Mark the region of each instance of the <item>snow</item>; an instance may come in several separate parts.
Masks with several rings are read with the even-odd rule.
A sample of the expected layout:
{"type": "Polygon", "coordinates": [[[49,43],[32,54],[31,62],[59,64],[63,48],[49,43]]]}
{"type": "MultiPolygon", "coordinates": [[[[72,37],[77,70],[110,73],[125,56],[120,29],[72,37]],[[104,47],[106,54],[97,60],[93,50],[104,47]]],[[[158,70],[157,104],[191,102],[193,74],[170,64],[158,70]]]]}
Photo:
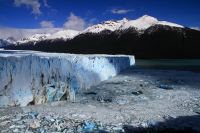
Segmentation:
{"type": "Polygon", "coordinates": [[[21,29],[5,28],[1,28],[0,31],[0,39],[2,39],[9,44],[18,44],[32,42],[36,42],[49,39],[63,39],[65,40],[72,39],[78,35],[80,34],[91,33],[99,33],[102,31],[107,30],[112,31],[121,30],[125,30],[129,28],[135,28],[139,32],[145,30],[150,27],[156,25],[163,25],[175,27],[184,28],[184,27],[178,24],[173,23],[165,21],[160,21],[157,19],[153,17],[146,15],[143,16],[135,20],[129,20],[125,18],[121,20],[115,21],[109,20],[111,21],[106,21],[102,23],[91,26],[82,31],[67,30],[62,28],[57,28],[37,29],[21,29]]]}
{"type": "Polygon", "coordinates": [[[117,21],[106,21],[101,24],[94,25],[90,27],[89,27],[82,32],[83,33],[88,33],[86,32],[93,33],[98,33],[104,30],[108,30],[113,31],[118,30],[120,26],[128,22],[128,21],[125,17],[124,19],[117,21]]]}
{"type": "Polygon", "coordinates": [[[40,41],[45,39],[49,36],[51,35],[49,34],[33,34],[35,35],[28,37],[30,38],[24,38],[16,42],[21,43],[26,43],[32,41],[37,42],[35,41],[40,41]]]}
{"type": "Polygon", "coordinates": [[[140,30],[142,30],[143,28],[143,30],[148,28],[154,24],[158,22],[159,21],[155,18],[150,16],[144,15],[146,16],[141,17],[138,19],[129,21],[121,27],[119,28],[122,29],[127,29],[131,27],[134,27],[140,30]]]}
{"type": "Polygon", "coordinates": [[[118,74],[122,70],[130,66],[135,64],[134,56],[116,55],[80,55],[72,54],[52,53],[48,53],[32,51],[17,51],[19,50],[12,51],[4,50],[0,50],[0,100],[1,106],[13,106],[17,105],[21,106],[25,106],[33,101],[36,104],[55,101],[60,100],[64,96],[69,100],[75,100],[75,94],[78,90],[87,89],[94,85],[95,85],[102,81],[110,78],[118,74]]]}
{"type": "Polygon", "coordinates": [[[63,30],[59,31],[55,33],[54,33],[50,36],[46,38],[49,39],[55,39],[60,38],[67,39],[71,39],[75,37],[75,36],[79,34],[79,31],[71,30],[63,30]]]}
{"type": "Polygon", "coordinates": [[[51,33],[41,34],[33,34],[35,35],[28,37],[30,38],[24,38],[16,42],[21,43],[34,42],[43,41],[41,40],[56,39],[63,39],[68,40],[66,39],[71,39],[80,33],[78,32],[80,31],[70,30],[62,30],[58,31],[54,33],[50,34],[51,33]]]}
{"type": "Polygon", "coordinates": [[[160,21],[157,19],[153,17],[146,15],[143,16],[135,20],[133,20],[129,21],[121,27],[119,28],[123,30],[123,29],[127,29],[133,27],[137,29],[138,30],[144,30],[152,26],[157,25],[164,25],[174,27],[184,28],[183,26],[173,23],[165,21],[160,21]]]}
{"type": "Polygon", "coordinates": [[[41,34],[54,33],[63,29],[59,28],[49,28],[33,29],[28,29],[12,28],[0,28],[0,38],[3,39],[7,39],[11,37],[15,39],[16,40],[20,40],[24,38],[28,38],[36,34],[41,34]]]}
{"type": "MultiPolygon", "coordinates": [[[[60,28],[52,28],[34,29],[25,29],[7,28],[0,28],[0,39],[1,39],[6,43],[7,41],[7,45],[11,44],[15,44],[19,43],[19,44],[23,43],[32,42],[37,42],[42,40],[51,39],[71,39],[80,33],[79,32],[79,31],[72,30],[68,30],[60,28]]],[[[3,44],[0,43],[0,46],[3,46],[3,44]]],[[[5,43],[4,45],[6,45],[5,43]]]]}
{"type": "Polygon", "coordinates": [[[135,28],[137,30],[145,30],[150,27],[156,25],[165,25],[175,27],[184,28],[183,26],[173,23],[165,21],[160,21],[157,19],[153,17],[146,15],[143,16],[135,20],[127,20],[125,17],[123,20],[115,21],[105,21],[104,23],[95,25],[87,28],[87,29],[82,32],[84,33],[88,32],[93,33],[98,33],[104,30],[108,30],[112,31],[119,30],[125,30],[129,28],[135,28]]]}
{"type": "Polygon", "coordinates": [[[170,27],[175,27],[184,28],[184,26],[177,24],[165,21],[161,21],[159,22],[158,23],[158,24],[163,25],[172,26],[170,27]]]}

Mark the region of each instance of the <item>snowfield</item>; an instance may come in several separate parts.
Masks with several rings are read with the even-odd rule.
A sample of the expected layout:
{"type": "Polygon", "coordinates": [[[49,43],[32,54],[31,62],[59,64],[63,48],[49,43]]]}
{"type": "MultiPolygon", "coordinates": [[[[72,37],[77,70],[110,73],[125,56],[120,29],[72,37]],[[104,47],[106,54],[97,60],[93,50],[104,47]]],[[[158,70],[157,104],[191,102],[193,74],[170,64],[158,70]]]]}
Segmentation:
{"type": "Polygon", "coordinates": [[[58,101],[62,99],[67,100],[75,100],[75,93],[80,89],[87,89],[101,81],[108,79],[118,74],[122,70],[132,65],[134,65],[135,61],[134,56],[114,55],[81,55],[69,54],[47,53],[32,51],[10,51],[0,50],[0,106],[25,106],[29,104],[39,104],[47,102],[58,101]]]}

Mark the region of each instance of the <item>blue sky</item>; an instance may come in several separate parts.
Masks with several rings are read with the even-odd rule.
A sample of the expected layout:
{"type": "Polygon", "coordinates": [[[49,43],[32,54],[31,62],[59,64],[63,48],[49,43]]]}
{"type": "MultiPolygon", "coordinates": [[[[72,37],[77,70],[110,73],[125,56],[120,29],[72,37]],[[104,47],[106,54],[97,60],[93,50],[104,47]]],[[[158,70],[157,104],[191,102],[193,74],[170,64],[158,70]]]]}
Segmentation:
{"type": "Polygon", "coordinates": [[[0,0],[0,26],[3,27],[28,28],[53,27],[62,27],[69,28],[71,27],[80,30],[90,25],[98,23],[107,20],[114,19],[121,19],[125,17],[129,19],[135,19],[141,16],[146,14],[157,18],[160,20],[164,20],[180,24],[185,26],[192,27],[200,27],[200,0],[0,0]]]}

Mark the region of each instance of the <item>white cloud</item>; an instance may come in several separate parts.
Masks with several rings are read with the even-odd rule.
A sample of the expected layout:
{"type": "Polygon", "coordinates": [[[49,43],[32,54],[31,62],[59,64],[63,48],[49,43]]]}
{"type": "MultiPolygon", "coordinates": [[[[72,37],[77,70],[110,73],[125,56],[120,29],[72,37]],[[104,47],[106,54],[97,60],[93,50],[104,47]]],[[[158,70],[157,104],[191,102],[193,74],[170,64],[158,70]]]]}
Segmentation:
{"type": "Polygon", "coordinates": [[[46,7],[50,7],[48,3],[48,0],[43,0],[44,6],[46,7]]]}
{"type": "Polygon", "coordinates": [[[53,22],[51,21],[42,21],[41,23],[40,21],[40,26],[43,28],[53,28],[54,26],[53,22]]]}
{"type": "Polygon", "coordinates": [[[68,29],[77,30],[79,31],[84,29],[86,25],[86,23],[83,18],[80,17],[75,15],[74,13],[70,13],[70,15],[67,19],[67,21],[63,24],[64,28],[68,29]]]}
{"type": "Polygon", "coordinates": [[[40,15],[41,13],[40,9],[40,5],[39,0],[14,0],[14,5],[18,7],[22,6],[23,5],[27,6],[28,8],[31,7],[32,9],[32,13],[36,15],[40,15]]]}
{"type": "Polygon", "coordinates": [[[199,30],[200,32],[200,27],[189,27],[192,29],[199,30]]]}
{"type": "Polygon", "coordinates": [[[135,10],[125,9],[113,9],[112,8],[111,13],[116,14],[126,14],[135,10]]]}

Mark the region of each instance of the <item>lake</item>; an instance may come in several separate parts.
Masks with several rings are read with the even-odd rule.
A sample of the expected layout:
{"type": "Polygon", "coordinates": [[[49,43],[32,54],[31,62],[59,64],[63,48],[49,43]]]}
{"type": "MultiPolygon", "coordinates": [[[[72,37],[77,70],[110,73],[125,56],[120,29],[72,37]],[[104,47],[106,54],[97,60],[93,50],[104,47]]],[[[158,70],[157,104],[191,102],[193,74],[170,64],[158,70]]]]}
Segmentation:
{"type": "Polygon", "coordinates": [[[142,68],[159,69],[167,69],[184,70],[191,71],[200,72],[200,59],[152,59],[146,60],[140,59],[136,59],[136,63],[135,67],[138,68],[142,68]]]}

